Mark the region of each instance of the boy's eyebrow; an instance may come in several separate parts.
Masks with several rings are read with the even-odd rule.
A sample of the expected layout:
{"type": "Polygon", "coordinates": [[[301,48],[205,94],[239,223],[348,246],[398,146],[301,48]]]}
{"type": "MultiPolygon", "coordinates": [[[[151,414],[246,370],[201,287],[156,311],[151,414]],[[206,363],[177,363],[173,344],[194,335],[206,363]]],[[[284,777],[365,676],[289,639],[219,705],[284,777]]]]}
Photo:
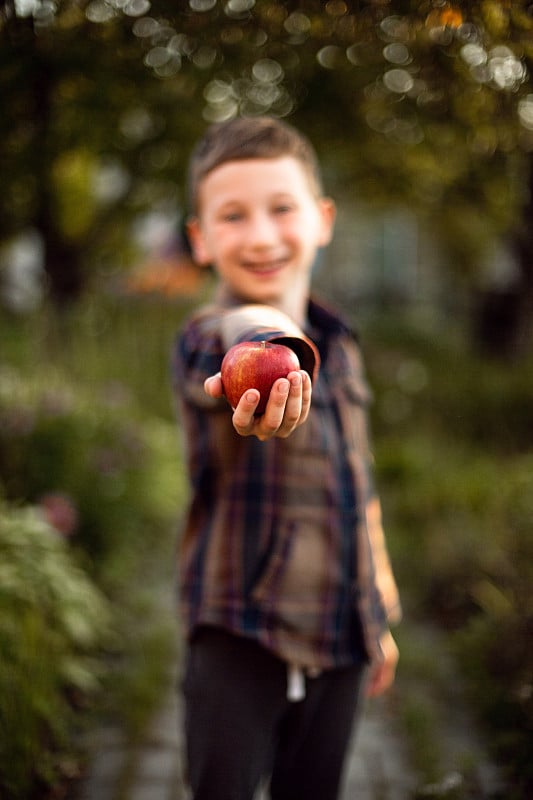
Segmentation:
{"type": "Polygon", "coordinates": [[[229,199],[223,200],[214,206],[216,210],[220,211],[232,207],[240,206],[244,205],[243,201],[237,198],[233,199],[229,199]]]}
{"type": "MultiPolygon", "coordinates": [[[[231,196],[226,198],[222,198],[216,207],[219,209],[223,209],[229,206],[242,205],[246,205],[247,201],[236,196],[231,198],[231,196]]],[[[284,200],[295,200],[294,196],[290,190],[281,190],[279,191],[275,191],[266,198],[271,201],[284,200]]]]}

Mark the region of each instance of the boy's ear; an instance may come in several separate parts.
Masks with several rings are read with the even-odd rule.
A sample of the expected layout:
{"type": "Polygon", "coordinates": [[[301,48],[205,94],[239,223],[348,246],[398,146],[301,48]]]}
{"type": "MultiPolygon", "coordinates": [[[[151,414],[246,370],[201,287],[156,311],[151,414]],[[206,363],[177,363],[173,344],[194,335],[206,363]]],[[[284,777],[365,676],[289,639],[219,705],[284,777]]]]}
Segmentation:
{"type": "Polygon", "coordinates": [[[192,217],[187,220],[186,227],[188,237],[191,247],[194,260],[199,266],[207,266],[210,264],[211,260],[206,247],[201,229],[200,223],[198,217],[192,217]]]}
{"type": "Polygon", "coordinates": [[[329,244],[332,238],[336,217],[336,208],[335,203],[330,197],[321,197],[319,201],[319,208],[321,223],[321,229],[319,235],[319,246],[325,246],[329,244]]]}

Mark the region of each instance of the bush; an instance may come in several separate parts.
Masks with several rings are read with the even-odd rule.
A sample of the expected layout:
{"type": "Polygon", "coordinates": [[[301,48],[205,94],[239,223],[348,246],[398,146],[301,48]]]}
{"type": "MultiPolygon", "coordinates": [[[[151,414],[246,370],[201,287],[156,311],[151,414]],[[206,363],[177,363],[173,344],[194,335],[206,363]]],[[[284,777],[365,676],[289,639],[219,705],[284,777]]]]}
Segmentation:
{"type": "Polygon", "coordinates": [[[533,502],[527,476],[533,474],[533,461],[530,455],[500,461],[444,443],[427,442],[417,436],[405,441],[390,439],[380,441],[376,454],[379,481],[383,491],[387,515],[394,527],[392,536],[397,562],[415,605],[447,626],[462,625],[475,610],[500,602],[505,605],[506,591],[518,591],[525,598],[526,587],[532,576],[530,566],[533,556],[533,544],[530,533],[530,521],[533,517],[533,502]],[[498,588],[499,595],[489,589],[488,584],[498,588]]]}
{"type": "Polygon", "coordinates": [[[370,336],[364,340],[371,382],[376,394],[373,421],[377,436],[395,434],[410,437],[413,432],[423,433],[425,438],[458,442],[495,455],[527,452],[533,448],[533,428],[531,424],[531,404],[533,400],[533,359],[524,359],[508,363],[486,360],[470,355],[466,344],[432,329],[419,328],[389,319],[385,324],[376,324],[370,336]]]}
{"type": "Polygon", "coordinates": [[[98,662],[94,657],[106,634],[110,620],[109,610],[105,598],[76,562],[60,535],[44,520],[41,512],[33,508],[14,509],[2,504],[0,508],[0,786],[9,798],[29,798],[37,785],[47,785],[58,780],[66,763],[74,723],[72,699],[95,690],[98,680],[98,662]]]}
{"type": "MultiPolygon", "coordinates": [[[[63,657],[62,622],[37,603],[3,614],[7,599],[0,600],[1,713],[2,763],[0,794],[18,799],[55,791],[55,784],[76,760],[69,755],[72,725],[93,728],[104,719],[120,726],[128,740],[135,740],[166,689],[176,645],[175,619],[169,596],[173,578],[176,528],[185,491],[176,426],[171,407],[168,368],[170,343],[182,309],[114,303],[96,296],[64,318],[45,310],[27,318],[0,318],[2,353],[0,361],[0,497],[19,507],[34,506],[28,517],[56,530],[52,540],[71,564],[77,563],[81,581],[96,586],[108,601],[111,633],[92,661],[63,657]],[[89,696],[90,678],[99,677],[99,691],[89,696]],[[61,678],[68,666],[73,680],[61,678]],[[11,743],[3,734],[10,728],[11,743]]],[[[44,593],[46,581],[34,578],[44,593]]],[[[41,559],[37,549],[32,558],[41,559]]]]}
{"type": "Polygon", "coordinates": [[[437,342],[427,336],[390,328],[371,342],[369,363],[377,399],[373,411],[377,473],[392,557],[408,616],[442,626],[466,676],[473,708],[483,722],[489,745],[509,778],[508,798],[529,796],[533,790],[530,752],[533,744],[533,713],[531,677],[533,673],[532,631],[533,540],[530,523],[533,518],[531,405],[533,398],[533,379],[531,363],[499,364],[472,358],[443,339],[437,342]]]}
{"type": "Polygon", "coordinates": [[[492,754],[502,766],[508,782],[506,798],[519,800],[533,796],[533,767],[531,756],[533,741],[533,690],[531,679],[533,672],[533,658],[531,644],[533,637],[533,612],[531,608],[522,610],[512,607],[505,611],[479,614],[472,617],[466,625],[455,633],[452,642],[453,648],[466,679],[467,690],[473,707],[477,709],[480,718],[490,732],[490,747],[492,754]]]}
{"type": "Polygon", "coordinates": [[[59,515],[58,526],[65,526],[64,534],[73,536],[73,544],[86,554],[88,568],[103,579],[115,580],[121,571],[127,573],[133,559],[136,563],[143,552],[148,559],[163,531],[178,513],[180,496],[178,451],[174,425],[151,418],[142,420],[124,390],[117,384],[98,394],[71,385],[58,373],[34,374],[29,380],[14,369],[4,368],[0,385],[0,481],[9,500],[43,505],[52,517],[59,515]]]}
{"type": "Polygon", "coordinates": [[[174,531],[183,494],[175,424],[140,413],[118,382],[99,391],[70,383],[59,370],[34,371],[29,378],[13,367],[3,367],[0,382],[0,492],[11,504],[35,506],[33,511],[3,512],[4,538],[9,535],[9,556],[0,555],[0,635],[1,653],[0,700],[2,720],[0,770],[8,797],[29,797],[34,786],[55,784],[66,762],[62,753],[68,742],[74,720],[89,723],[89,713],[74,714],[77,693],[91,689],[98,671],[102,690],[95,696],[97,713],[111,714],[131,730],[132,736],[157,702],[175,645],[168,617],[162,621],[158,589],[173,577],[169,569],[174,551],[174,531]],[[75,657],[74,645],[92,644],[91,602],[95,608],[101,592],[110,604],[110,625],[113,631],[94,663],[75,657]],[[135,719],[124,705],[135,707],[135,719]]]}

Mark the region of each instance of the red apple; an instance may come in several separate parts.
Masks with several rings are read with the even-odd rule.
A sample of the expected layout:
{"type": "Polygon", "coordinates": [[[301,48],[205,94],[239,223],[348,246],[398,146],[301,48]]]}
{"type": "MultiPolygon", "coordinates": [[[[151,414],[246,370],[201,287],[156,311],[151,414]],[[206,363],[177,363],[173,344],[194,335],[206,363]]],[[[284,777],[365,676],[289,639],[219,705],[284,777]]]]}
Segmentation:
{"type": "Polygon", "coordinates": [[[230,348],[224,357],[221,367],[221,375],[224,392],[232,408],[236,407],[243,394],[249,389],[254,388],[260,392],[260,400],[254,415],[260,415],[264,413],[271,389],[276,380],[287,376],[290,372],[300,370],[300,364],[297,356],[294,351],[285,345],[261,341],[239,343],[230,348]]]}

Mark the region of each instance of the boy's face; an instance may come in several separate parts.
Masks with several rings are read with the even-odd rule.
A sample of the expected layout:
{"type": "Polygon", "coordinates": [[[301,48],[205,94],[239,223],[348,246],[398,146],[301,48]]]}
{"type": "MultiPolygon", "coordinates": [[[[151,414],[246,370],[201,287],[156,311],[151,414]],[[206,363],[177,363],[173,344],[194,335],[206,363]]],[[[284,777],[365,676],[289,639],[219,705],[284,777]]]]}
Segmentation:
{"type": "Polygon", "coordinates": [[[317,249],[330,241],[335,213],[333,202],[326,198],[317,198],[312,190],[309,179],[302,165],[292,155],[276,158],[262,158],[227,162],[217,167],[204,178],[199,189],[199,215],[190,223],[189,231],[195,257],[199,263],[213,265],[222,281],[233,293],[246,302],[283,306],[288,296],[308,293],[310,272],[317,249]]]}

